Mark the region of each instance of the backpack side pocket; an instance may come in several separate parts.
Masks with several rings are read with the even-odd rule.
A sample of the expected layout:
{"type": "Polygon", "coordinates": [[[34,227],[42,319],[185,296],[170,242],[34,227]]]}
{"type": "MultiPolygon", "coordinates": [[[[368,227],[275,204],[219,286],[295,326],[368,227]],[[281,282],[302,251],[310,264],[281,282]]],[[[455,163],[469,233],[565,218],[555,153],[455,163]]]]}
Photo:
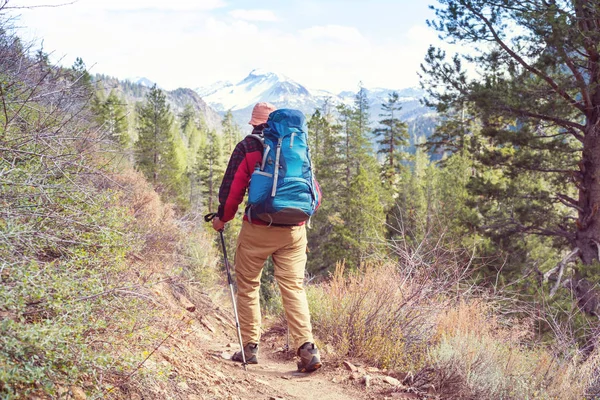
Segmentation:
{"type": "Polygon", "coordinates": [[[273,187],[273,174],[262,171],[256,169],[253,173],[251,177],[248,194],[248,203],[251,205],[256,205],[264,203],[271,191],[273,187]]]}

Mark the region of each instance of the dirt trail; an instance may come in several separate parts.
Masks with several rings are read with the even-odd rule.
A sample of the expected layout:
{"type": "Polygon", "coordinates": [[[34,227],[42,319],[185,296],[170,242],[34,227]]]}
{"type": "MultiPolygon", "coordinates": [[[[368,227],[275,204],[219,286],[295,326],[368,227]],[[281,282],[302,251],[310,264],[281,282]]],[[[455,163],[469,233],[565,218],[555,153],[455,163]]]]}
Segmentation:
{"type": "Polygon", "coordinates": [[[409,390],[389,373],[365,365],[351,364],[352,360],[341,360],[325,352],[321,352],[322,368],[310,374],[297,372],[295,352],[283,350],[286,339],[285,330],[278,322],[263,321],[269,329],[263,333],[259,347],[259,365],[249,365],[246,372],[240,364],[229,360],[234,352],[239,350],[235,328],[229,311],[216,306],[206,297],[196,298],[194,310],[186,310],[190,313],[183,319],[185,328],[176,332],[170,339],[156,349],[155,353],[146,361],[144,367],[146,379],[142,381],[132,381],[119,386],[120,392],[115,394],[118,399],[143,400],[242,400],[251,399],[280,400],[409,399],[420,398],[412,393],[400,393],[409,390]]]}
{"type": "Polygon", "coordinates": [[[324,367],[310,374],[297,372],[296,363],[293,353],[283,351],[279,342],[284,338],[269,336],[260,343],[259,364],[248,366],[245,373],[240,364],[227,359],[238,349],[239,345],[232,343],[213,343],[211,346],[213,358],[224,373],[235,377],[248,389],[257,391],[250,397],[240,397],[242,398],[273,399],[332,400],[377,398],[367,394],[365,390],[346,382],[349,372],[341,370],[334,365],[328,365],[324,358],[324,367]]]}

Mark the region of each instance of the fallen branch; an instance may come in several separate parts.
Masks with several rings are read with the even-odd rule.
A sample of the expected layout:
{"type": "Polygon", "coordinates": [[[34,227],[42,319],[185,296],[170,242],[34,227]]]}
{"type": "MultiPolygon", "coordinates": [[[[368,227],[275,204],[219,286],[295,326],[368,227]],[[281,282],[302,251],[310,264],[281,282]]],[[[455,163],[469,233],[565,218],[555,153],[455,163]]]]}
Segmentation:
{"type": "Polygon", "coordinates": [[[547,272],[543,275],[543,283],[547,283],[551,275],[558,271],[558,277],[553,287],[550,292],[550,299],[554,296],[560,285],[564,271],[565,266],[569,263],[571,259],[579,253],[579,248],[576,248],[571,252],[557,264],[558,265],[547,272]]]}

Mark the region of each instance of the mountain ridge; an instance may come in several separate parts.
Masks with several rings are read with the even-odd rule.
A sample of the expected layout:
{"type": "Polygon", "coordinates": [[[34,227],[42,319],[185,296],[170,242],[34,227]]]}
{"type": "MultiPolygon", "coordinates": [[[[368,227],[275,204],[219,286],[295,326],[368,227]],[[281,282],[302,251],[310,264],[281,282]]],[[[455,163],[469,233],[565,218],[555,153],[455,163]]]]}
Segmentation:
{"type": "MultiPolygon", "coordinates": [[[[248,124],[248,120],[254,105],[258,102],[269,102],[279,108],[294,108],[303,111],[308,118],[317,109],[321,109],[326,104],[334,108],[340,104],[353,105],[357,91],[342,91],[336,94],[326,90],[309,88],[282,74],[262,69],[254,69],[245,77],[234,84],[229,81],[221,81],[195,89],[196,93],[203,93],[202,99],[220,114],[223,115],[230,110],[236,122],[241,126],[243,131],[248,132],[252,129],[248,124]]],[[[420,141],[419,137],[429,137],[433,132],[435,125],[435,112],[421,104],[421,99],[425,96],[425,92],[419,88],[412,87],[400,89],[377,88],[365,88],[369,102],[371,126],[375,127],[380,119],[382,111],[382,104],[386,102],[390,93],[395,92],[399,94],[402,109],[399,114],[399,118],[409,124],[410,147],[414,152],[415,144],[420,141]]]]}

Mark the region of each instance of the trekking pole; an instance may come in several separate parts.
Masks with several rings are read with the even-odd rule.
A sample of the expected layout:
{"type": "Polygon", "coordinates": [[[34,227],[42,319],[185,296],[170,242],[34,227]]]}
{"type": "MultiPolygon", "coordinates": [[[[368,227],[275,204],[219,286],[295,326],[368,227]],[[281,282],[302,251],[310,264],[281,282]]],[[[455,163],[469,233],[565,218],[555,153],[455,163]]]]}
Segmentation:
{"type": "Polygon", "coordinates": [[[287,328],[286,343],[285,348],[286,352],[289,352],[290,348],[289,333],[289,325],[288,323],[287,328]]]}
{"type": "MultiPolygon", "coordinates": [[[[229,285],[234,314],[238,338],[241,351],[242,360],[243,360],[242,364],[245,371],[247,366],[241,333],[239,320],[235,298],[234,294],[233,283],[230,270],[230,266],[228,261],[226,247],[224,239],[223,230],[219,231],[222,248],[227,274],[228,283],[229,285]]],[[[216,216],[216,213],[210,213],[204,216],[204,220],[208,222],[212,221],[216,216]]]]}

